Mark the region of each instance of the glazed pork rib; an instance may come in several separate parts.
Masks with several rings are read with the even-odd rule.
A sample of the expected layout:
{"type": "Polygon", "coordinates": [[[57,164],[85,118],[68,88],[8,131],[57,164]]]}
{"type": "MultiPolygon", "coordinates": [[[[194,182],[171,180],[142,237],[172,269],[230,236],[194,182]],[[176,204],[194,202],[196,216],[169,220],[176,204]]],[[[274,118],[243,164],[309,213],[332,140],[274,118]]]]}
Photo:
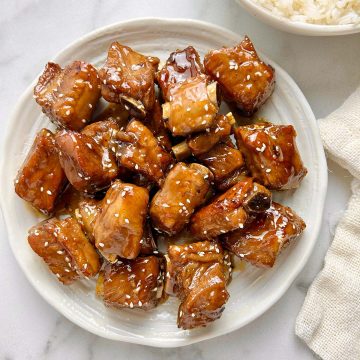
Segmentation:
{"type": "Polygon", "coordinates": [[[269,190],[262,186],[256,183],[250,178],[245,178],[223,194],[216,198],[209,204],[197,211],[191,218],[191,232],[197,238],[202,240],[209,239],[215,239],[220,235],[234,230],[240,228],[244,228],[248,219],[248,214],[263,212],[269,208],[272,196],[269,190]]]}
{"type": "Polygon", "coordinates": [[[203,75],[199,75],[196,77],[190,78],[179,84],[174,85],[171,89],[171,96],[169,102],[163,104],[163,118],[166,119],[166,124],[173,136],[186,136],[190,134],[203,131],[212,126],[219,108],[218,104],[217,87],[217,82],[210,82],[209,78],[203,75]]]}
{"type": "Polygon", "coordinates": [[[152,132],[141,122],[133,119],[128,125],[125,132],[119,131],[116,136],[116,137],[119,142],[116,155],[121,165],[126,168],[142,174],[151,181],[161,185],[164,180],[166,171],[169,166],[173,161],[173,157],[160,146],[152,132]]]}
{"type": "Polygon", "coordinates": [[[229,297],[226,287],[229,279],[231,268],[231,264],[228,255],[224,254],[222,247],[218,244],[207,241],[184,245],[170,245],[168,251],[166,281],[168,285],[164,287],[170,290],[170,295],[174,294],[179,297],[181,303],[179,307],[177,324],[179,328],[190,329],[197,327],[204,326],[219,318],[224,310],[224,306],[229,297]]]}
{"type": "Polygon", "coordinates": [[[38,133],[30,150],[19,171],[15,180],[15,191],[21,198],[27,201],[35,208],[46,215],[52,213],[63,189],[66,183],[66,179],[65,174],[59,162],[59,154],[55,144],[54,134],[50,131],[46,129],[42,129],[38,133]]]}
{"type": "Polygon", "coordinates": [[[245,164],[241,152],[235,148],[231,141],[227,141],[226,143],[221,142],[212,147],[211,150],[206,153],[202,154],[197,157],[199,161],[210,169],[214,176],[214,181],[217,188],[221,188],[225,186],[222,184],[234,174],[234,173],[239,171],[243,173],[245,164]]]}
{"type": "Polygon", "coordinates": [[[141,244],[147,212],[149,197],[148,191],[144,188],[128,183],[123,183],[117,179],[111,186],[102,202],[100,213],[96,218],[94,228],[94,236],[97,249],[106,257],[110,257],[113,261],[116,256],[127,259],[134,259],[139,255],[141,248],[141,244]]]}
{"type": "Polygon", "coordinates": [[[276,125],[266,122],[256,124],[238,127],[235,131],[238,147],[244,156],[247,167],[252,177],[257,181],[270,189],[277,190],[283,190],[297,188],[307,173],[307,169],[303,165],[301,158],[296,145],[296,132],[292,125],[276,125]]]}
{"type": "Polygon", "coordinates": [[[188,46],[188,47],[182,50],[177,50],[170,55],[162,69],[156,74],[156,79],[159,86],[161,90],[162,96],[165,101],[170,101],[171,91],[171,87],[175,85],[183,82],[188,79],[204,73],[204,69],[202,64],[198,53],[192,46],[188,46]]]}
{"type": "Polygon", "coordinates": [[[51,270],[63,284],[68,285],[80,277],[93,277],[100,271],[100,258],[96,251],[84,234],[79,223],[73,218],[69,217],[63,220],[56,218],[52,218],[44,221],[36,225],[29,230],[28,242],[33,250],[44,260],[51,270]]]}
{"type": "Polygon", "coordinates": [[[57,64],[49,62],[34,89],[34,96],[37,103],[41,106],[44,113],[58,126],[72,130],[80,131],[90,121],[100,96],[100,81],[97,71],[92,65],[82,61],[75,61],[63,69],[57,64]]]}
{"type": "Polygon", "coordinates": [[[161,260],[153,255],[146,257],[139,257],[133,260],[120,260],[113,264],[107,264],[99,276],[96,289],[99,296],[102,297],[106,306],[121,308],[140,308],[144,310],[148,310],[154,308],[158,303],[162,294],[163,274],[161,268],[161,260]]]}
{"type": "Polygon", "coordinates": [[[123,104],[130,114],[136,117],[145,118],[147,112],[151,111],[154,105],[155,99],[155,88],[154,83],[159,59],[153,57],[145,56],[137,52],[132,49],[117,42],[113,42],[108,51],[107,59],[103,67],[99,71],[99,76],[102,82],[101,89],[101,93],[105,100],[110,102],[123,104]]]}
{"type": "Polygon", "coordinates": [[[171,235],[180,232],[189,221],[192,214],[197,207],[204,203],[206,195],[210,189],[210,183],[212,180],[212,174],[206,167],[194,163],[189,165],[184,163],[177,163],[169,172],[161,189],[156,193],[151,202],[150,209],[150,215],[154,228],[171,235]]]}
{"type": "Polygon", "coordinates": [[[270,96],[274,88],[275,80],[275,74],[274,70],[271,66],[264,63],[259,57],[250,39],[246,36],[241,43],[234,47],[220,49],[211,51],[204,57],[204,65],[206,73],[219,83],[222,93],[227,101],[234,103],[237,107],[244,115],[251,116],[270,96]]]}
{"type": "Polygon", "coordinates": [[[89,136],[84,133],[80,133],[64,129],[55,134],[56,144],[59,150],[59,155],[60,163],[69,181],[75,189],[82,192],[89,193],[94,193],[109,186],[111,182],[118,176],[119,170],[116,161],[115,155],[107,148],[98,143],[94,138],[89,136]]]}
{"type": "Polygon", "coordinates": [[[254,265],[260,267],[272,267],[281,251],[289,242],[297,237],[302,233],[306,226],[303,220],[290,208],[274,202],[264,213],[258,214],[254,220],[245,228],[236,230],[223,236],[222,240],[225,247],[242,259],[249,262],[254,265]]]}
{"type": "Polygon", "coordinates": [[[226,115],[218,114],[215,119],[213,125],[205,131],[195,135],[191,136],[186,140],[172,147],[173,152],[177,160],[181,161],[192,155],[196,157],[205,153],[209,151],[218,143],[222,140],[227,139],[232,132],[232,125],[236,122],[231,112],[226,115]]]}

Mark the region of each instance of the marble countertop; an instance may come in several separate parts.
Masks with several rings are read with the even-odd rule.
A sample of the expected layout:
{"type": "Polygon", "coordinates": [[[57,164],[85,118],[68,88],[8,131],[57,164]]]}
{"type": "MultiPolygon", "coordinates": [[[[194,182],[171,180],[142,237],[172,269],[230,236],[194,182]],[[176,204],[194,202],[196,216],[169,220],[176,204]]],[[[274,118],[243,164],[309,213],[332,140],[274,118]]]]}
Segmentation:
{"type": "MultiPolygon", "coordinates": [[[[0,114],[1,128],[5,128],[10,113],[20,95],[49,59],[65,46],[82,35],[96,28],[119,21],[139,17],[175,17],[199,19],[226,27],[240,34],[247,33],[253,40],[257,47],[282,66],[296,81],[309,101],[315,114],[318,118],[326,115],[339,106],[344,100],[360,83],[359,59],[360,55],[360,34],[343,37],[313,38],[286,34],[264,25],[246,13],[232,0],[184,0],[180,1],[166,0],[78,1],[15,0],[2,5],[0,16],[0,77],[1,81],[0,96],[1,101],[0,114]]],[[[2,217],[0,220],[0,262],[2,266],[2,274],[0,278],[0,359],[101,359],[105,358],[158,359],[268,359],[270,354],[272,359],[314,359],[314,355],[294,334],[294,324],[308,287],[323,265],[324,256],[330,243],[338,220],[343,212],[350,193],[350,175],[329,160],[329,187],[324,213],[322,230],[312,255],[305,268],[279,302],[262,316],[244,328],[222,337],[183,348],[173,349],[158,349],[106,340],[89,333],[74,325],[58,313],[39,296],[27,281],[16,263],[9,247],[2,217]]],[[[3,139],[4,131],[0,131],[0,143],[3,139]]]]}

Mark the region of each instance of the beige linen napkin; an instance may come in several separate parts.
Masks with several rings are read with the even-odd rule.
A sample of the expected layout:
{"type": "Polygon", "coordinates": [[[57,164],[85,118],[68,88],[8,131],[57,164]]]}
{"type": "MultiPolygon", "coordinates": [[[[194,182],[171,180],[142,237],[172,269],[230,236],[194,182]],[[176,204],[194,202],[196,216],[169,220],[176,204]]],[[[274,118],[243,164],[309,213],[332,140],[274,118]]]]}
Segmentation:
{"type": "Polygon", "coordinates": [[[317,276],[308,291],[305,301],[296,321],[296,334],[307,343],[312,350],[324,360],[360,360],[360,354],[360,86],[341,107],[324,119],[319,120],[320,131],[325,149],[328,156],[350,172],[354,177],[352,184],[352,195],[347,209],[336,230],[334,239],[326,255],[323,269],[317,276]]]}

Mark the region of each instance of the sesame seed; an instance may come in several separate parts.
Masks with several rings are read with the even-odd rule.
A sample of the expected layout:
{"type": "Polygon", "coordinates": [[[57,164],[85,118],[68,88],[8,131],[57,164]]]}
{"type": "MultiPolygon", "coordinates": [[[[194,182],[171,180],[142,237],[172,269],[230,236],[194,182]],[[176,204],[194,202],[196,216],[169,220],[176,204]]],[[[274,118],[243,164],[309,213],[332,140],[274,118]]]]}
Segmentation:
{"type": "Polygon", "coordinates": [[[129,224],[129,219],[126,218],[124,219],[125,223],[129,224]]]}
{"type": "Polygon", "coordinates": [[[44,188],[42,187],[40,187],[40,191],[43,192],[44,188]]]}
{"type": "Polygon", "coordinates": [[[44,244],[44,247],[47,247],[49,244],[47,240],[44,244]]]}
{"type": "Polygon", "coordinates": [[[70,110],[68,110],[64,113],[67,115],[70,115],[70,110]]]}
{"type": "Polygon", "coordinates": [[[135,307],[134,306],[132,302],[130,302],[130,306],[129,304],[130,308],[131,308],[135,307]]]}
{"type": "Polygon", "coordinates": [[[49,190],[47,190],[47,194],[50,195],[52,195],[52,192],[49,190]]]}
{"type": "Polygon", "coordinates": [[[118,215],[120,214],[116,213],[113,215],[118,218],[120,216],[118,215]]]}
{"type": "Polygon", "coordinates": [[[104,243],[100,242],[98,245],[101,247],[104,247],[104,243]]]}

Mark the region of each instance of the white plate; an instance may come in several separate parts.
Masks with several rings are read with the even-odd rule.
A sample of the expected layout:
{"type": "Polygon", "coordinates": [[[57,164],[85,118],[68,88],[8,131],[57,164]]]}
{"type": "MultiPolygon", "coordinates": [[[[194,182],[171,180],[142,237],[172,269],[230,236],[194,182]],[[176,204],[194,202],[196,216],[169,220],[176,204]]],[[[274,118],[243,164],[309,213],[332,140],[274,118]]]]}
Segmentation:
{"type": "MultiPolygon", "coordinates": [[[[243,270],[236,273],[229,287],[231,296],[221,319],[206,328],[189,331],[180,330],[176,327],[177,299],[172,299],[152,311],[132,310],[114,310],[105,308],[101,301],[94,296],[94,281],[81,281],[68,287],[61,285],[49,271],[41,259],[32,252],[27,242],[27,230],[39,220],[34,211],[14,193],[13,180],[38,130],[44,126],[51,127],[49,120],[44,116],[32,96],[33,83],[21,97],[12,116],[6,138],[1,167],[1,202],[11,247],[17,260],[31,283],[44,298],[61,313],[76,324],[100,336],[111,339],[162,347],[173,347],[186,345],[221,335],[242,327],[256,318],[268,309],[281,297],[304,266],[313,248],[319,232],[327,184],[327,170],[325,158],[314,116],[305,98],[295,83],[279,66],[263,56],[276,70],[277,78],[276,90],[259,114],[276,123],[293,124],[298,132],[298,147],[309,172],[298,191],[282,193],[276,197],[291,207],[303,217],[307,224],[307,228],[302,237],[288,248],[279,258],[275,267],[270,270],[262,270],[248,265],[243,270]]],[[[143,53],[158,56],[164,61],[171,51],[192,44],[203,56],[208,50],[218,48],[224,45],[233,45],[241,40],[242,36],[206,23],[190,20],[139,19],[109,26],[95,31],[79,39],[57,55],[54,60],[62,65],[76,59],[86,60],[98,66],[103,63],[110,42],[117,40],[143,53]]]]}
{"type": "Polygon", "coordinates": [[[328,25],[314,24],[297,21],[293,21],[285,17],[282,17],[274,14],[269,10],[251,0],[236,0],[236,2],[249,12],[252,15],[267,24],[281,30],[300,35],[317,36],[324,36],[343,35],[356,33],[360,32],[360,25],[347,24],[341,25],[328,25]]]}

